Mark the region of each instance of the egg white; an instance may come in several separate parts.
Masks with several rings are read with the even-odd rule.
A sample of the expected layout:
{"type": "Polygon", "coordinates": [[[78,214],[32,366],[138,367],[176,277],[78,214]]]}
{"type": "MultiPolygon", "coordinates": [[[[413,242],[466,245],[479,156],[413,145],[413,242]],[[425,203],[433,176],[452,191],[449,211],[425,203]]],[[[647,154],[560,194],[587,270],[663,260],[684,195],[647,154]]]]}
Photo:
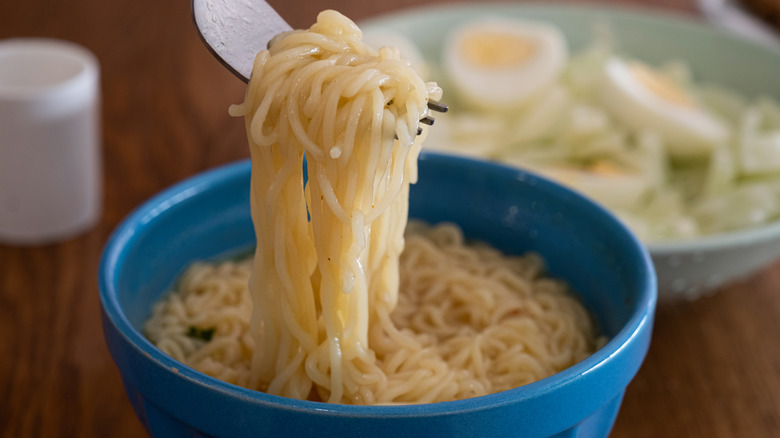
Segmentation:
{"type": "Polygon", "coordinates": [[[673,158],[694,158],[706,156],[716,148],[728,140],[729,132],[725,126],[703,107],[685,90],[670,81],[648,66],[637,62],[627,62],[613,56],[605,64],[603,85],[601,95],[603,104],[614,117],[635,130],[651,130],[657,132],[664,140],[667,145],[667,152],[673,158]]]}
{"type": "Polygon", "coordinates": [[[558,182],[584,195],[608,208],[629,209],[635,208],[643,202],[646,196],[653,187],[653,182],[640,172],[633,172],[605,163],[599,163],[589,168],[581,168],[566,166],[545,166],[533,167],[532,170],[558,182]]]}
{"type": "Polygon", "coordinates": [[[521,106],[535,94],[555,82],[568,61],[568,51],[565,38],[559,29],[547,23],[526,20],[499,18],[486,18],[468,22],[452,31],[447,37],[444,46],[442,63],[457,94],[465,101],[479,108],[488,109],[503,109],[521,106]]]}

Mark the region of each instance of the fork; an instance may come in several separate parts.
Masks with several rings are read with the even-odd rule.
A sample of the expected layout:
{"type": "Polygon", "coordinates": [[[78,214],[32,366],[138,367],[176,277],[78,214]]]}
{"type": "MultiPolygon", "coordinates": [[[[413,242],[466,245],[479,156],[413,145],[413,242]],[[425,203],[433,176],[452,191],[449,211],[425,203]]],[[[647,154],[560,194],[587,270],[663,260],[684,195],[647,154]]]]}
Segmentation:
{"type": "MultiPolygon", "coordinates": [[[[195,26],[201,39],[209,51],[230,71],[244,82],[248,82],[251,75],[255,57],[259,51],[267,47],[270,41],[279,34],[291,31],[292,27],[264,0],[191,0],[192,15],[195,26]]],[[[440,102],[428,100],[428,106],[430,110],[443,113],[448,111],[448,106],[440,102]]],[[[433,125],[435,119],[427,115],[419,121],[427,125],[433,125]]],[[[423,130],[418,128],[418,136],[423,130]]]]}

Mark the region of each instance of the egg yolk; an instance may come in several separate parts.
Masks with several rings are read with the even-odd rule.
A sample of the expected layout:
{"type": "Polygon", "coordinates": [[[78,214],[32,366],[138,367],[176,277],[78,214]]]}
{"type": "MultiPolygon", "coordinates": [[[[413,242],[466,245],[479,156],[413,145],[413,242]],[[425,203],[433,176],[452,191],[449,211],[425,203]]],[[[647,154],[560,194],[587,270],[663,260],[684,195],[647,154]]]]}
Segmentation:
{"type": "Polygon", "coordinates": [[[482,31],[473,33],[465,37],[460,48],[463,55],[470,63],[476,66],[490,68],[502,68],[524,64],[533,56],[536,48],[534,42],[520,36],[497,32],[482,31]]]}
{"type": "Polygon", "coordinates": [[[685,107],[695,107],[694,103],[687,93],[675,84],[664,78],[648,67],[638,62],[632,62],[629,67],[632,76],[649,91],[661,98],[675,105],[685,107]]]}
{"type": "Polygon", "coordinates": [[[601,176],[608,177],[620,177],[625,175],[625,172],[623,171],[613,163],[601,160],[599,160],[592,164],[587,170],[592,173],[597,174],[601,176]]]}
{"type": "Polygon", "coordinates": [[[613,178],[619,178],[627,176],[627,173],[614,164],[610,162],[599,160],[590,165],[581,167],[565,165],[560,166],[556,169],[561,172],[554,172],[555,178],[562,182],[576,187],[582,177],[587,177],[589,175],[594,177],[613,178]]]}

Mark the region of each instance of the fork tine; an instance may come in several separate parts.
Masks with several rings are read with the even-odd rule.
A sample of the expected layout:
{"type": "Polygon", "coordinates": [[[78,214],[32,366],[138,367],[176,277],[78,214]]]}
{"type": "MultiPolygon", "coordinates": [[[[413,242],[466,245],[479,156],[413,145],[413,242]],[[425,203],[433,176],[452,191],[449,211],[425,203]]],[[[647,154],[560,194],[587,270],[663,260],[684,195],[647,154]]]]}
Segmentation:
{"type": "MultiPolygon", "coordinates": [[[[429,100],[427,104],[428,108],[431,110],[444,113],[448,111],[448,106],[438,101],[429,100]]],[[[432,116],[426,116],[420,119],[420,123],[430,126],[434,124],[435,120],[432,116]]],[[[417,131],[417,135],[421,135],[423,131],[422,127],[418,127],[417,131]]]]}
{"type": "Polygon", "coordinates": [[[434,111],[445,113],[448,111],[448,106],[438,101],[429,100],[427,104],[428,108],[434,111]]]}

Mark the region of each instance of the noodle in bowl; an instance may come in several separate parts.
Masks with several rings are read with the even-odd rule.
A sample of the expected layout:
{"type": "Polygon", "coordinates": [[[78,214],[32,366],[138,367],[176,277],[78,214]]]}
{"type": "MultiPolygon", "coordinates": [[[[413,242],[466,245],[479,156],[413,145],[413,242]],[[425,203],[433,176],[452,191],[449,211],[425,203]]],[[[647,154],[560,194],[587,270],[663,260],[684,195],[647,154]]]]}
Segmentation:
{"type": "Polygon", "coordinates": [[[453,222],[461,228],[468,239],[483,241],[511,255],[533,251],[540,254],[551,276],[565,280],[597,319],[600,331],[609,339],[605,346],[572,367],[534,383],[488,395],[449,402],[390,406],[358,406],[305,401],[262,393],[220,381],[172,359],[143,336],[142,327],[156,301],[194,261],[217,259],[250,250],[255,244],[249,204],[250,162],[239,162],[198,175],[167,190],[142,205],[120,224],[107,244],[99,273],[105,336],[135,410],[150,434],[164,436],[304,436],[315,433],[319,436],[502,436],[506,435],[551,436],[568,430],[583,436],[606,436],[617,414],[625,388],[640,367],[649,346],[656,296],[655,276],[649,256],[638,241],[609,213],[578,195],[529,173],[499,165],[423,152],[419,161],[419,181],[410,188],[409,216],[431,223],[453,222]]]}

